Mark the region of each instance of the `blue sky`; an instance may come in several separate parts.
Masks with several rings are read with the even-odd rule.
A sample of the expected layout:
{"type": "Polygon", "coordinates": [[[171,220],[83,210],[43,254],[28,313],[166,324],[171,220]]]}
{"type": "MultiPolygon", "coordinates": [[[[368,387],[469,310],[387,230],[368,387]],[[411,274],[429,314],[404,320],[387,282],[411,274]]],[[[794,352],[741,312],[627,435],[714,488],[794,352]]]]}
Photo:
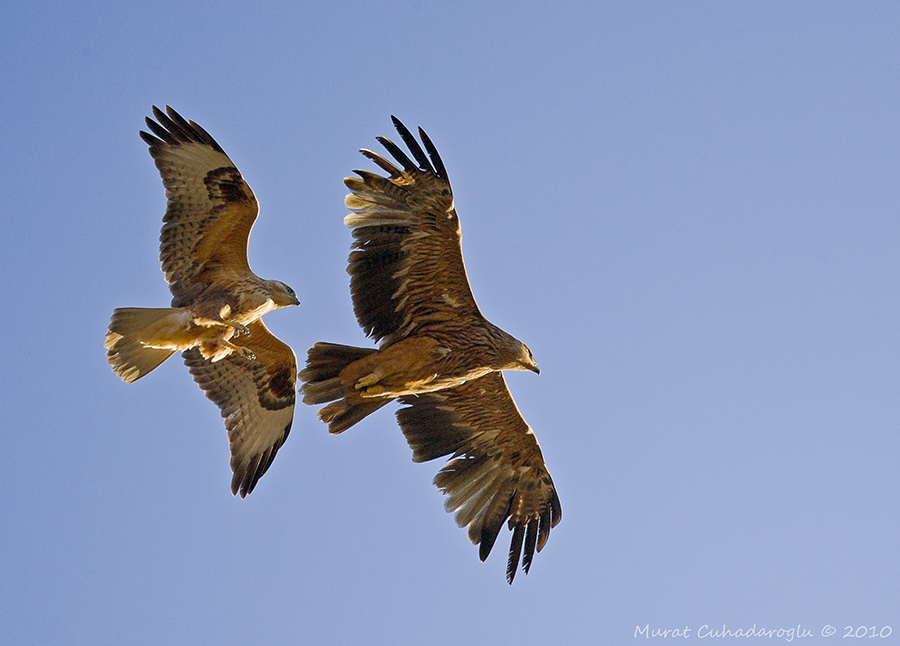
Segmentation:
{"type": "Polygon", "coordinates": [[[900,217],[900,7],[889,2],[565,3],[535,7],[514,3],[182,3],[52,4],[37,2],[5,6],[0,31],[0,169],[5,187],[0,260],[7,317],[0,406],[5,492],[0,499],[0,641],[13,644],[307,643],[430,644],[537,642],[563,644],[633,643],[637,627],[693,629],[688,639],[699,642],[702,626],[812,631],[802,643],[830,643],[863,626],[900,640],[900,499],[900,217]],[[366,345],[349,303],[343,176],[372,165],[356,151],[392,133],[390,114],[427,131],[443,157],[455,193],[470,283],[485,316],[529,345],[543,372],[507,376],[515,400],[540,441],[565,513],[527,575],[505,584],[506,530],[484,564],[431,483],[440,463],[413,464],[390,405],[341,436],[331,438],[311,407],[298,407],[291,436],[254,492],[244,500],[230,496],[227,440],[219,414],[176,358],[133,385],[121,383],[106,364],[102,343],[110,311],[119,306],[166,306],[170,297],[156,258],[164,190],[138,131],[153,105],[169,105],[207,128],[238,165],[262,205],[249,247],[255,273],[291,284],[303,305],[267,315],[266,324],[301,356],[317,340],[366,345]]]}

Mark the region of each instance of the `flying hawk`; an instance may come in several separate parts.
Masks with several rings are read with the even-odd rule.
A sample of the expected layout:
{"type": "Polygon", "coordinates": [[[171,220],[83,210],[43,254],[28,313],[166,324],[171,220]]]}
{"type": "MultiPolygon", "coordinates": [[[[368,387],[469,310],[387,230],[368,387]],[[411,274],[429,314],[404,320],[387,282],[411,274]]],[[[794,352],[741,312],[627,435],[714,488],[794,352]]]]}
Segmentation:
{"type": "Polygon", "coordinates": [[[352,213],[343,220],[355,237],[348,267],[355,315],[367,335],[381,342],[378,350],[318,342],[308,351],[307,366],[299,375],[305,404],[327,404],[318,413],[333,434],[342,432],[397,397],[405,406],[396,414],[417,462],[451,455],[451,460],[440,472],[434,482],[448,497],[446,507],[480,547],[480,560],[486,559],[505,520],[513,532],[506,577],[511,584],[524,546],[522,565],[526,573],[561,516],[561,506],[534,434],[518,411],[500,370],[540,370],[526,345],[486,320],[475,303],[463,265],[460,227],[447,174],[436,148],[422,129],[418,131],[427,155],[409,130],[395,117],[393,123],[416,162],[386,137],[377,138],[400,166],[371,151],[360,151],[387,173],[386,177],[360,169],[344,181],[350,192],[345,201],[352,213]]]}
{"type": "Polygon", "coordinates": [[[153,106],[155,120],[145,119],[152,133],[140,132],[161,175],[168,202],[160,237],[160,261],[173,297],[170,308],[121,308],[114,311],[104,344],[113,370],[129,384],[156,368],[176,351],[180,351],[196,383],[221,410],[230,441],[233,494],[248,495],[269,466],[290,432],[294,412],[297,365],[293,350],[268,331],[261,317],[271,310],[300,304],[294,291],[283,282],[261,279],[251,271],[247,257],[248,238],[259,211],[257,200],[242,175],[217,142],[199,124],[187,121],[168,105],[165,113],[153,106]]]}

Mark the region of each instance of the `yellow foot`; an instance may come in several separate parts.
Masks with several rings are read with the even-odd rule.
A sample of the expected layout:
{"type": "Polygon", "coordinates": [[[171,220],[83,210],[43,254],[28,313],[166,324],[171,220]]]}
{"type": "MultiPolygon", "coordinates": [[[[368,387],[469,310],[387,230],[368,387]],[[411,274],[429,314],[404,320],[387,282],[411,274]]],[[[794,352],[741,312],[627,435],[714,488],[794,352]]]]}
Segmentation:
{"type": "Polygon", "coordinates": [[[375,376],[374,372],[361,378],[356,382],[355,387],[357,390],[364,389],[377,383],[379,379],[375,376]]]}
{"type": "MultiPolygon", "coordinates": [[[[256,361],[256,356],[249,348],[242,346],[236,346],[237,351],[240,356],[244,358],[252,361],[256,361]]],[[[248,332],[249,335],[249,329],[248,332]]]]}
{"type": "Polygon", "coordinates": [[[384,394],[385,390],[383,386],[379,385],[372,386],[361,389],[360,395],[364,398],[378,397],[384,394]]]}
{"type": "Polygon", "coordinates": [[[247,327],[242,324],[235,322],[226,322],[226,324],[235,329],[235,335],[239,336],[243,334],[247,336],[247,337],[251,336],[251,330],[247,327]]]}

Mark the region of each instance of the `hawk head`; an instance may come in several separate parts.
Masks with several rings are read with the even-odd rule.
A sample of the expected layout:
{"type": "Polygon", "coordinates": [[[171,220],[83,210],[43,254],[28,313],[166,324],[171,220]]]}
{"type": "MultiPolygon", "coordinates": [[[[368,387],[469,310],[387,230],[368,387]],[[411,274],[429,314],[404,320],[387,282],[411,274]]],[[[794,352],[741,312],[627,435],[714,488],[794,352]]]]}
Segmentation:
{"type": "Polygon", "coordinates": [[[521,347],[521,352],[519,360],[520,369],[529,370],[538,374],[540,374],[540,370],[535,360],[531,351],[524,343],[520,343],[521,347]]]}
{"type": "Polygon", "coordinates": [[[270,288],[270,296],[272,300],[277,308],[301,304],[296,294],[292,288],[283,282],[275,280],[267,281],[270,288]]]}
{"type": "Polygon", "coordinates": [[[527,370],[540,374],[540,370],[530,349],[523,343],[496,326],[490,325],[489,331],[490,343],[496,358],[491,368],[495,370],[527,370]]]}

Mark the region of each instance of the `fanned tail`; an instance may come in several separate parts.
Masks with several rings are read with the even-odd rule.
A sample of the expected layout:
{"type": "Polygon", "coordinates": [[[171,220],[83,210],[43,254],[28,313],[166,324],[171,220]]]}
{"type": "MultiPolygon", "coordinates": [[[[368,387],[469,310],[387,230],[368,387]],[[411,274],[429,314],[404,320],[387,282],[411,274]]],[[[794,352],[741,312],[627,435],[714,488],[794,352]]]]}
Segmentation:
{"type": "Polygon", "coordinates": [[[298,374],[298,379],[304,383],[300,389],[304,403],[312,405],[333,402],[319,410],[319,418],[328,424],[330,433],[341,433],[389,402],[388,398],[384,399],[360,401],[350,401],[346,396],[346,390],[340,379],[340,372],[353,362],[371,354],[377,350],[320,342],[315,344],[308,352],[306,368],[298,374]]]}
{"type": "Polygon", "coordinates": [[[144,345],[156,335],[161,328],[178,325],[183,314],[181,310],[170,308],[122,308],[114,310],[104,344],[107,351],[108,361],[117,375],[127,383],[131,383],[155,369],[174,353],[175,349],[148,347],[144,345]]]}

